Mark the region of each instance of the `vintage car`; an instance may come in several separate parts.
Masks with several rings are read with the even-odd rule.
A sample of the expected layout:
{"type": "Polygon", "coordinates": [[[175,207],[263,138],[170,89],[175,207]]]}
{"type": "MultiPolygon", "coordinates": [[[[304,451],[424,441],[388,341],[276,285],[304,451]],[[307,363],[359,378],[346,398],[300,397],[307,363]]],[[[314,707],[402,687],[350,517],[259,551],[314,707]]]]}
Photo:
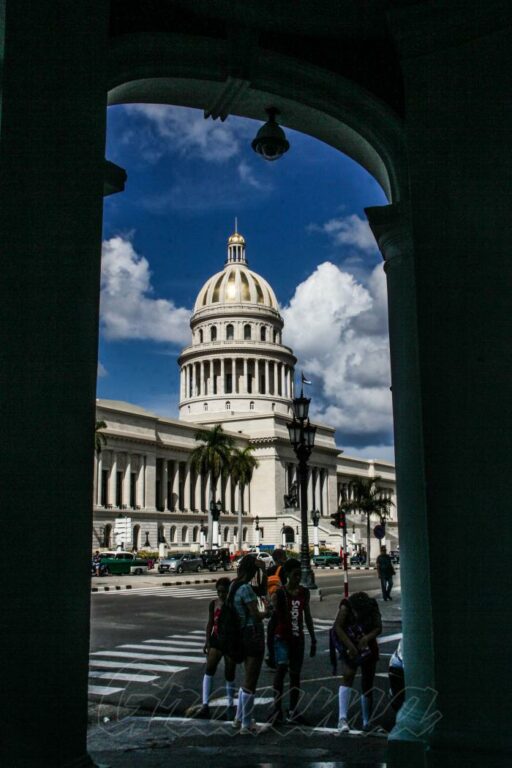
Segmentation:
{"type": "Polygon", "coordinates": [[[222,569],[226,571],[234,569],[231,560],[229,550],[224,548],[214,550],[203,550],[201,554],[202,560],[203,558],[204,567],[211,571],[214,571],[222,569]]]}
{"type": "Polygon", "coordinates": [[[324,552],[324,553],[317,555],[313,557],[313,564],[317,567],[322,567],[339,566],[343,564],[342,559],[339,555],[334,552],[324,552]]]}
{"type": "Polygon", "coordinates": [[[105,552],[101,553],[99,558],[101,570],[105,575],[119,575],[126,574],[141,575],[148,572],[148,560],[137,557],[134,553],[123,551],[114,551],[110,552],[105,552]]]}

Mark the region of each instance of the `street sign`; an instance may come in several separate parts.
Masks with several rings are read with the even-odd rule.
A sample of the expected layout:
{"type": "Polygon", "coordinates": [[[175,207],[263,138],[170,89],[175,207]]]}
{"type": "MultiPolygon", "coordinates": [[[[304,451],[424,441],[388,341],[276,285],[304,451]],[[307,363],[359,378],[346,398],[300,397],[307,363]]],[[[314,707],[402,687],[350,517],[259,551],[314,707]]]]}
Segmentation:
{"type": "Polygon", "coordinates": [[[374,527],[373,532],[375,537],[380,540],[384,538],[385,536],[385,526],[379,524],[374,527]]]}

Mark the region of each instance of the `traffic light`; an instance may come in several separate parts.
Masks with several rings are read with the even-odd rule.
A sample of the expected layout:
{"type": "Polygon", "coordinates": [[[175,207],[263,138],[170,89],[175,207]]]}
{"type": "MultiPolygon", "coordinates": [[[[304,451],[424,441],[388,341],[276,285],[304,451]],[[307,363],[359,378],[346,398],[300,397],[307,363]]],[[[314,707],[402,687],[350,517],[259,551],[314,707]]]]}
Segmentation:
{"type": "Polygon", "coordinates": [[[338,511],[330,515],[331,519],[331,525],[337,529],[341,528],[341,515],[342,515],[341,511],[338,511]]]}
{"type": "Polygon", "coordinates": [[[346,515],[345,511],[341,510],[339,512],[340,517],[339,526],[341,529],[346,530],[346,515]]]}

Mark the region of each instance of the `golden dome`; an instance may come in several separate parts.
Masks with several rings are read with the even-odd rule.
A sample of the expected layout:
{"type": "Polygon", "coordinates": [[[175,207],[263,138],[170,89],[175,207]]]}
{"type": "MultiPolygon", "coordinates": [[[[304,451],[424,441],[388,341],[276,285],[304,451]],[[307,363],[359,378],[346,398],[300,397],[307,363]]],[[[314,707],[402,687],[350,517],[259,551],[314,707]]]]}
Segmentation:
{"type": "Polygon", "coordinates": [[[228,239],[228,245],[232,244],[235,245],[245,245],[245,240],[243,236],[237,232],[234,232],[228,239]]]}

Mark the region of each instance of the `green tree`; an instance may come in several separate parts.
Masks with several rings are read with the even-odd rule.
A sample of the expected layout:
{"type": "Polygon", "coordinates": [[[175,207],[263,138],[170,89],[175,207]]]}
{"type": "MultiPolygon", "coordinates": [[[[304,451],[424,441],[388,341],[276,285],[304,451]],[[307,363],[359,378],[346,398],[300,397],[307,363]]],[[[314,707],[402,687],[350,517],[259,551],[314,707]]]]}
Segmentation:
{"type": "MultiPolygon", "coordinates": [[[[231,456],[234,444],[233,438],[225,433],[221,425],[216,425],[210,429],[200,429],[195,435],[195,439],[201,443],[191,452],[190,463],[195,472],[210,477],[210,501],[215,503],[218,478],[229,473],[231,456]]],[[[210,524],[208,533],[209,543],[212,543],[212,525],[210,524]]]]}
{"type": "Polygon", "coordinates": [[[105,421],[101,420],[96,420],[95,425],[95,453],[100,454],[104,445],[106,445],[107,441],[106,436],[100,430],[106,429],[107,425],[105,421]]]}
{"type": "Polygon", "coordinates": [[[253,446],[248,446],[243,449],[234,448],[231,455],[230,471],[233,484],[240,487],[240,502],[238,510],[238,549],[241,550],[243,543],[242,529],[243,501],[245,487],[250,483],[254,471],[258,466],[258,461],[253,455],[253,446]]]}
{"type": "Polygon", "coordinates": [[[382,524],[390,514],[390,509],[394,504],[391,499],[384,497],[381,485],[382,479],[380,476],[376,476],[368,479],[357,479],[352,481],[349,485],[349,493],[341,500],[340,508],[347,512],[355,512],[366,515],[367,533],[367,561],[366,565],[370,566],[371,521],[372,515],[377,515],[382,524]]]}

